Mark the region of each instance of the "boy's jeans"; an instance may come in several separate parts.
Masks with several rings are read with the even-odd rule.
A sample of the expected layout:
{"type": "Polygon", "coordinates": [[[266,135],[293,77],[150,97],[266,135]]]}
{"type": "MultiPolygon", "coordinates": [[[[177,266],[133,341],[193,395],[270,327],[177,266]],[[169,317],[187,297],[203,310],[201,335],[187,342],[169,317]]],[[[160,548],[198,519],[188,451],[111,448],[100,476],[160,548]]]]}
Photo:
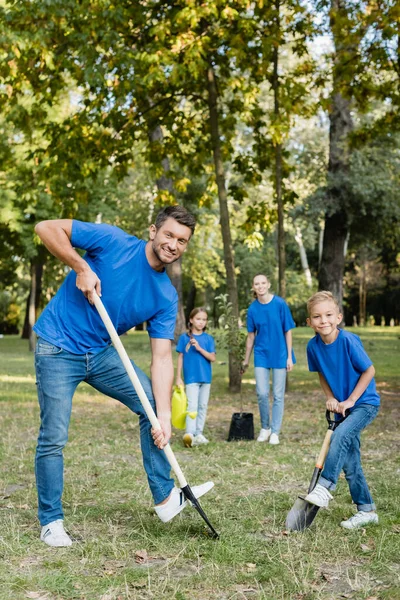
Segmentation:
{"type": "Polygon", "coordinates": [[[367,512],[375,510],[375,506],[362,470],[360,452],[360,432],[371,423],[378,413],[379,407],[366,404],[361,404],[353,409],[350,414],[337,428],[333,433],[329,450],[319,483],[330,490],[334,490],[341,471],[343,469],[349,486],[352,499],[357,506],[358,510],[367,512]]]}
{"type": "Polygon", "coordinates": [[[195,435],[202,434],[204,429],[210,392],[211,383],[193,383],[186,385],[186,393],[188,400],[188,412],[197,412],[197,416],[194,420],[187,414],[186,421],[186,432],[195,435]]]}
{"type": "Polygon", "coordinates": [[[271,426],[272,433],[279,434],[282,422],[284,410],[284,399],[287,369],[271,369],[260,367],[255,367],[256,390],[258,401],[262,429],[270,429],[269,400],[269,391],[270,371],[272,371],[272,380],[273,400],[271,426]]]}
{"type": "MultiPolygon", "coordinates": [[[[164,452],[159,450],[155,445],[151,435],[151,425],[137,396],[132,384],[114,347],[109,346],[95,354],[74,355],[39,338],[36,346],[35,363],[41,422],[35,461],[35,469],[39,503],[38,514],[41,526],[63,517],[61,500],[63,489],[63,449],[67,442],[73,395],[79,383],[84,381],[103,393],[120,401],[139,416],[141,446],[144,466],[155,504],[159,503],[169,496],[174,484],[170,476],[170,467],[164,452]]],[[[155,404],[149,378],[132,363],[153,408],[155,404]]]]}

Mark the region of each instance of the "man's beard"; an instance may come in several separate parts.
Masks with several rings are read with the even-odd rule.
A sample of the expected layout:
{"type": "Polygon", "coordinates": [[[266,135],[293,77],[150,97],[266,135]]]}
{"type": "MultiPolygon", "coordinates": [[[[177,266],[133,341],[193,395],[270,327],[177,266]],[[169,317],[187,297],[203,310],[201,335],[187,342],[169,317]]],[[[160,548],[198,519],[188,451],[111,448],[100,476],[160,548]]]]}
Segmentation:
{"type": "Polygon", "coordinates": [[[168,262],[164,261],[161,257],[154,242],[153,241],[152,248],[153,252],[161,264],[166,265],[168,265],[176,261],[178,257],[176,257],[172,255],[172,260],[168,262]]]}

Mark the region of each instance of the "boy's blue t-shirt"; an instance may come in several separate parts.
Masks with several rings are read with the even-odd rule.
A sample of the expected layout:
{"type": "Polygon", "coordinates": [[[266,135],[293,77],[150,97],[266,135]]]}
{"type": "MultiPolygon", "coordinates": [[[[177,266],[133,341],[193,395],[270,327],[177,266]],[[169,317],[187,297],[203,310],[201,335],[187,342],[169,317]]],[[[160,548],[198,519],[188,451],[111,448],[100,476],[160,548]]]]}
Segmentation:
{"type": "MultiPolygon", "coordinates": [[[[307,351],[309,370],[321,373],[327,382],[335,398],[340,402],[346,401],[353,391],[362,373],[373,364],[363,347],[361,340],[357,335],[340,329],[337,339],[332,344],[325,344],[318,334],[308,342],[307,351]]],[[[376,391],[375,379],[374,378],[354,405],[367,404],[380,406],[380,398],[376,391]]]]}
{"type": "MultiPolygon", "coordinates": [[[[260,303],[257,298],[250,306],[247,315],[247,330],[251,333],[256,332],[254,348],[254,366],[268,368],[286,368],[287,364],[287,348],[285,334],[288,331],[296,327],[289,308],[285,301],[275,294],[269,303],[265,304],[260,303]]],[[[292,350],[292,358],[294,365],[296,361],[294,353],[292,350]]]]}
{"type": "MultiPolygon", "coordinates": [[[[212,377],[212,371],[211,362],[206,358],[192,346],[188,346],[190,339],[189,334],[185,333],[180,336],[177,344],[176,351],[183,354],[183,372],[185,384],[196,383],[211,383],[212,377]]],[[[208,352],[215,352],[215,342],[213,337],[205,332],[194,336],[201,347],[208,352]]]]}
{"type": "MultiPolygon", "coordinates": [[[[105,224],[94,224],[74,220],[72,224],[71,244],[75,247],[86,250],[84,259],[101,280],[102,300],[118,333],[122,334],[144,321],[148,322],[148,333],[151,338],[173,339],[178,302],[177,293],[165,271],[159,272],[153,269],[148,262],[145,252],[146,242],[126,233],[119,228],[105,224]]],[[[44,310],[34,327],[35,332],[43,339],[74,354],[96,353],[103,349],[110,341],[109,335],[95,307],[88,302],[84,295],[76,286],[76,273],[71,271],[54,297],[44,310]]]]}

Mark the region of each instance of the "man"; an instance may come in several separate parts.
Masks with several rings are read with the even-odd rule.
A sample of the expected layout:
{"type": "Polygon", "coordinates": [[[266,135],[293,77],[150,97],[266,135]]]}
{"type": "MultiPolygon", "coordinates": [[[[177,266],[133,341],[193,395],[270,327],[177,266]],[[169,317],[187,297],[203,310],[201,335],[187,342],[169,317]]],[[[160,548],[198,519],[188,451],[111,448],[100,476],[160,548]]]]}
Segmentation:
{"type": "MultiPolygon", "coordinates": [[[[173,365],[171,349],[177,310],[177,294],[168,277],[164,267],[180,258],[186,249],[195,227],[195,218],[181,206],[168,206],[157,215],[155,223],[150,226],[150,239],[147,243],[113,226],[66,219],[40,222],[34,229],[50,252],[72,269],[56,295],[47,306],[34,327],[38,337],[35,355],[35,363],[41,422],[36,452],[35,467],[39,506],[38,513],[41,526],[41,540],[51,546],[70,546],[73,542],[64,529],[61,498],[63,490],[63,449],[67,442],[73,395],[79,383],[85,381],[99,391],[118,400],[139,415],[141,446],[144,466],[154,500],[156,513],[163,522],[169,521],[185,507],[186,502],[170,476],[170,468],[163,450],[171,435],[170,401],[173,378],[173,365]],[[100,295],[118,333],[122,334],[143,321],[147,321],[152,355],[151,380],[134,365],[137,374],[160,422],[161,430],[152,431],[150,423],[93,303],[94,290],[100,295]],[[74,248],[86,250],[83,259],[74,248]]],[[[212,482],[192,488],[198,498],[214,486],[212,482]]]]}

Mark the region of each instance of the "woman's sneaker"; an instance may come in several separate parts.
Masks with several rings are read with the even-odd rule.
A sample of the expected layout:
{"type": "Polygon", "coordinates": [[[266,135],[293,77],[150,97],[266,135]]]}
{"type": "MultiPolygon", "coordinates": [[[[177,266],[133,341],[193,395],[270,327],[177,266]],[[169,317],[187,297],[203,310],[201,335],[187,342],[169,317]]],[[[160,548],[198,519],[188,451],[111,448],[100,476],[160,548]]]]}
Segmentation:
{"type": "Polygon", "coordinates": [[[199,434],[195,436],[193,440],[193,445],[199,445],[208,444],[209,442],[209,441],[203,434],[199,434]]]}
{"type": "Polygon", "coordinates": [[[342,521],[340,525],[344,528],[349,529],[356,529],[361,527],[365,525],[374,524],[378,524],[379,521],[377,513],[374,511],[365,512],[363,511],[359,511],[353,516],[348,519],[349,520],[342,521]]]}
{"type": "Polygon", "coordinates": [[[327,508],[330,500],[334,497],[330,493],[327,488],[318,483],[313,490],[305,497],[305,501],[317,506],[321,508],[327,508]]]}
{"type": "MultiPolygon", "coordinates": [[[[174,518],[178,514],[186,507],[187,501],[181,489],[174,487],[168,500],[165,504],[159,505],[154,507],[156,513],[163,522],[167,522],[174,518]]],[[[198,486],[193,486],[191,489],[195,497],[199,498],[208,492],[214,486],[214,482],[207,482],[198,486]]]]}
{"type": "Polygon", "coordinates": [[[267,442],[271,435],[271,429],[263,429],[263,427],[260,431],[260,433],[257,439],[257,442],[267,442]]]}
{"type": "Polygon", "coordinates": [[[269,444],[274,445],[279,445],[279,443],[280,443],[278,434],[274,433],[272,433],[269,440],[269,444]]]}
{"type": "Polygon", "coordinates": [[[42,526],[41,531],[40,539],[44,542],[50,546],[55,547],[66,547],[72,545],[72,541],[68,534],[65,531],[63,524],[63,520],[59,519],[61,520],[56,520],[44,526],[42,526]]]}
{"type": "Polygon", "coordinates": [[[192,447],[194,438],[193,434],[189,433],[185,433],[183,437],[183,443],[185,447],[192,447]]]}

